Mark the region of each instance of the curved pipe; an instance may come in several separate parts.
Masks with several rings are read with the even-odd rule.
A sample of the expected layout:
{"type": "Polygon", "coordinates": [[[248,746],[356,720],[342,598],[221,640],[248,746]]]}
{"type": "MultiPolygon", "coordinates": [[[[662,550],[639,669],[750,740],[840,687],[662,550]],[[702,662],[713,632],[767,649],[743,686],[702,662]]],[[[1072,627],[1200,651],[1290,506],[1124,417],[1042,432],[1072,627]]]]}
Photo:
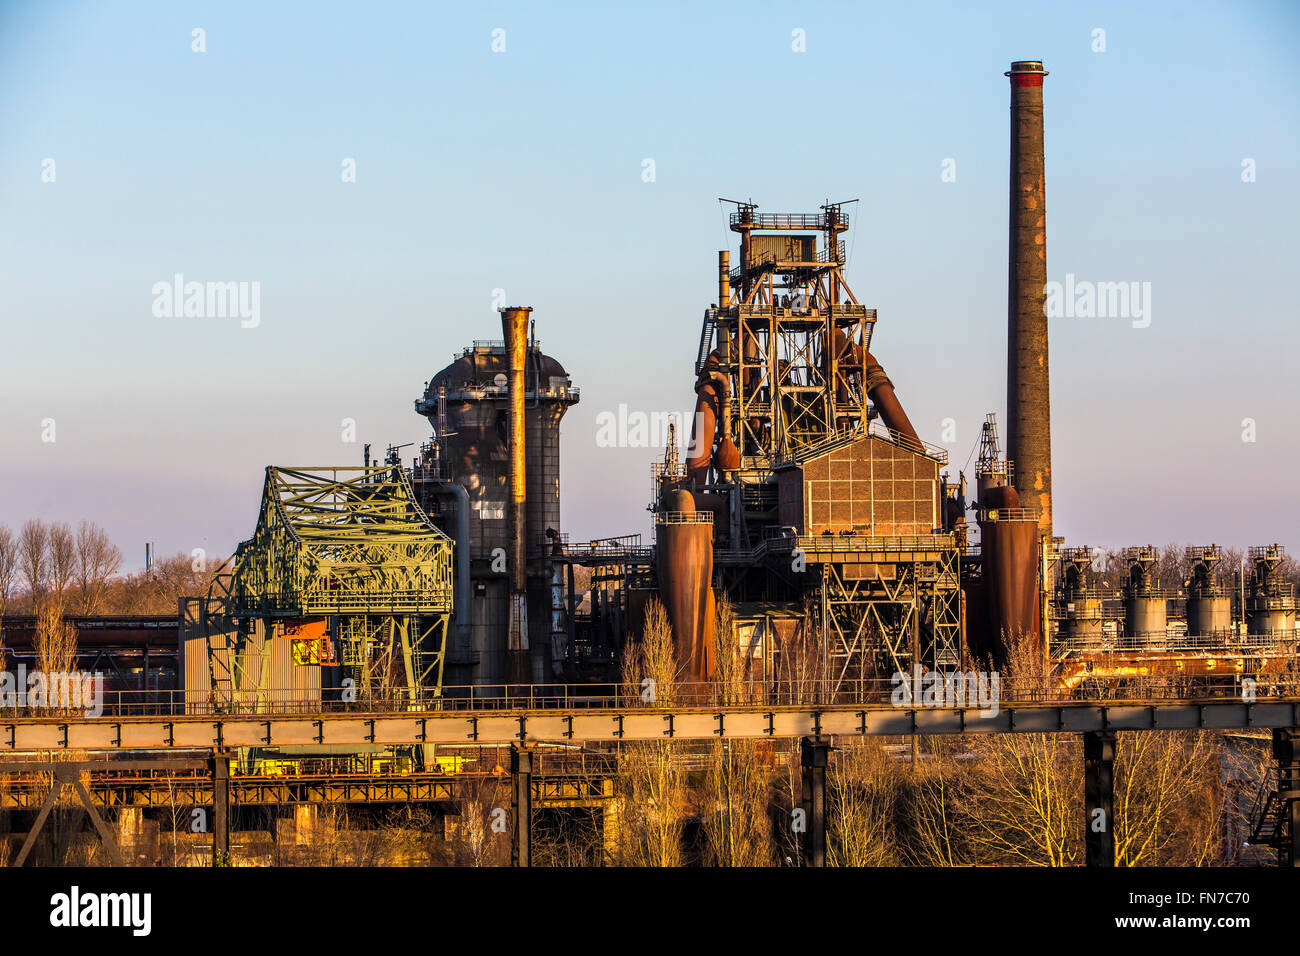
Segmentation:
{"type": "Polygon", "coordinates": [[[728,396],[728,385],[726,377],[719,369],[720,361],[719,351],[715,350],[708,355],[695,387],[697,398],[685,467],[687,481],[697,486],[705,484],[712,460],[714,440],[717,433],[719,419],[723,413],[728,396]]]}
{"type": "Polygon", "coordinates": [[[866,391],[878,411],[883,424],[906,442],[919,450],[924,447],[917,433],[896,396],[892,383],[879,363],[870,352],[851,342],[841,329],[835,329],[832,337],[837,364],[843,362],[861,367],[866,391]]]}

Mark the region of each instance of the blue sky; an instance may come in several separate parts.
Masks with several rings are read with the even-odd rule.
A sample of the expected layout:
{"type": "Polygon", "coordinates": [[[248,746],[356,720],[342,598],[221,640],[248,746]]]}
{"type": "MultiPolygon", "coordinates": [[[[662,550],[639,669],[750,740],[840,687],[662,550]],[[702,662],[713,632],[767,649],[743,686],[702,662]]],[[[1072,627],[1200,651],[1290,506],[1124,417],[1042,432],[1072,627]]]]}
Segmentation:
{"type": "Polygon", "coordinates": [[[1300,542],[1293,478],[1300,471],[1296,235],[1300,201],[1300,16],[1293,3],[1013,4],[222,4],[57,2],[0,5],[0,522],[98,519],[137,565],[149,539],[164,553],[201,547],[220,553],[253,530],[264,465],[359,463],[360,443],[419,442],[429,429],[411,408],[425,381],[471,339],[500,337],[492,290],[534,307],[539,337],[584,393],[564,422],[564,522],[573,539],[645,530],[651,449],[597,449],[596,416],[621,404],[646,412],[689,408],[701,312],[714,298],[716,251],[731,239],[717,196],[751,198],[768,211],[797,211],[856,197],[848,276],[860,300],[880,310],[874,350],[923,437],[938,443],[944,418],[956,420],[953,465],[967,461],[986,411],[1004,411],[1009,61],[1045,60],[1049,279],[1151,282],[1151,325],[1140,330],[1123,318],[1051,321],[1056,529],[1074,544],[1300,542]],[[178,272],[193,280],[260,282],[261,323],[154,317],[152,286],[178,272]],[[357,420],[358,444],[341,441],[341,419],[357,420]],[[356,160],[356,182],[342,182],[343,160],[356,160]],[[956,182],[940,179],[945,158],[956,161],[956,182]],[[1256,442],[1241,441],[1245,418],[1255,420],[1256,442]],[[1256,181],[1242,182],[1242,160],[1254,160],[1256,181]],[[193,29],[204,29],[205,53],[192,51],[193,29]],[[55,160],[55,182],[42,182],[43,160],[55,160]],[[496,28],[505,30],[506,52],[491,51],[496,28]],[[43,420],[55,420],[56,441],[42,441],[43,420]],[[655,160],[655,181],[642,181],[643,159],[655,160]],[[792,50],[793,30],[804,30],[806,52],[792,50]]]}

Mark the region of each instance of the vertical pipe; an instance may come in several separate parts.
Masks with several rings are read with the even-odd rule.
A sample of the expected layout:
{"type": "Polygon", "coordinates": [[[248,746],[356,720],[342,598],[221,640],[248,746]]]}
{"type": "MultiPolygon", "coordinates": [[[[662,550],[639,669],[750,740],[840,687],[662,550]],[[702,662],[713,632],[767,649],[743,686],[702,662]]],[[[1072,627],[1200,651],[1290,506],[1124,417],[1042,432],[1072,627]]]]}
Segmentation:
{"type": "Polygon", "coordinates": [[[508,386],[509,522],[510,611],[507,640],[507,681],[513,684],[528,683],[532,675],[527,628],[527,592],[525,535],[526,523],[526,484],[524,382],[530,307],[506,307],[501,312],[508,366],[508,386]]]}
{"type": "Polygon", "coordinates": [[[1084,733],[1085,782],[1085,864],[1090,867],[1115,867],[1115,852],[1113,830],[1113,765],[1115,749],[1114,733],[1091,731],[1084,733]]]}
{"type": "Polygon", "coordinates": [[[1045,179],[1043,121],[1043,79],[1047,74],[1040,61],[1014,61],[1009,72],[1011,93],[1007,402],[1008,406],[1008,458],[1015,462],[1015,485],[1024,506],[1038,510],[1039,536],[1052,537],[1050,411],[1046,285],[1045,179]]]}
{"type": "Polygon", "coordinates": [[[455,569],[454,617],[456,632],[455,657],[464,663],[468,671],[472,657],[472,644],[470,505],[467,491],[458,481],[446,480],[432,485],[432,495],[453,499],[456,515],[454,546],[455,569]]]}
{"type": "Polygon", "coordinates": [[[720,250],[718,254],[718,300],[717,305],[720,310],[727,309],[730,297],[729,250],[720,250]]]}

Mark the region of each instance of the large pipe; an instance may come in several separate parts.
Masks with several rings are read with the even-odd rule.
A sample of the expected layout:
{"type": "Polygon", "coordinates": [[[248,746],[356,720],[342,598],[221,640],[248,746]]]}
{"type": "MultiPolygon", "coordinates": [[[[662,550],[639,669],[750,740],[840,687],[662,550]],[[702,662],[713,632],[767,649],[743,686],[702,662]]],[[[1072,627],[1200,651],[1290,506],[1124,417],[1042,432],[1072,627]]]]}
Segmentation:
{"type": "Polygon", "coordinates": [[[892,383],[880,365],[869,351],[864,353],[866,389],[868,395],[878,411],[882,422],[889,428],[918,450],[923,448],[920,438],[897,398],[892,383]]]}
{"type": "Polygon", "coordinates": [[[524,399],[528,325],[531,307],[508,307],[501,310],[508,369],[508,417],[507,426],[509,465],[509,549],[510,599],[507,644],[508,682],[515,684],[529,683],[532,675],[527,624],[527,590],[525,537],[526,519],[525,422],[524,399]]]}
{"type": "Polygon", "coordinates": [[[919,436],[899,402],[892,383],[879,363],[870,352],[851,342],[841,329],[833,329],[832,336],[837,370],[844,365],[855,366],[862,369],[867,394],[876,408],[884,425],[919,451],[924,448],[919,436]]]}
{"type": "Polygon", "coordinates": [[[715,349],[707,358],[696,384],[697,400],[692,423],[691,438],[685,465],[687,483],[696,487],[705,484],[710,466],[715,464],[720,472],[736,470],[740,464],[740,454],[729,434],[730,426],[728,413],[729,385],[727,377],[720,369],[722,361],[719,350],[715,349]],[[723,425],[722,434],[714,454],[714,443],[720,420],[723,425]]]}
{"type": "Polygon", "coordinates": [[[454,615],[456,634],[456,658],[468,665],[472,661],[471,614],[471,576],[470,505],[467,491],[459,482],[450,480],[433,485],[432,493],[436,496],[453,498],[456,512],[455,549],[455,600],[454,615]]]}
{"type": "Polygon", "coordinates": [[[1043,120],[1043,79],[1047,74],[1040,61],[1016,61],[1006,74],[1010,79],[1011,96],[1007,402],[1008,406],[1008,458],[1013,461],[1015,486],[1024,506],[1037,511],[1040,536],[1052,536],[1051,480],[1050,403],[1046,301],[1047,268],[1046,263],[1044,147],[1043,120]]]}

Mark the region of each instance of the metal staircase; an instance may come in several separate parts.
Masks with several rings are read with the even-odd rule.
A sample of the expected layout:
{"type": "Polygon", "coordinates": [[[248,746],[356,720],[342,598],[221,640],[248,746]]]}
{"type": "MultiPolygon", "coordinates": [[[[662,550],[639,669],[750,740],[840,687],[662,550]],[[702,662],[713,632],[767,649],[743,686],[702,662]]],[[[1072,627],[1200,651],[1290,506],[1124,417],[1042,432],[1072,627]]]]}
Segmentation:
{"type": "Polygon", "coordinates": [[[1272,787],[1268,780],[1262,785],[1257,798],[1254,812],[1255,826],[1249,842],[1253,845],[1273,847],[1278,853],[1278,865],[1284,867],[1292,866],[1291,851],[1291,804],[1300,798],[1300,768],[1293,763],[1278,767],[1276,787],[1272,787]]]}

